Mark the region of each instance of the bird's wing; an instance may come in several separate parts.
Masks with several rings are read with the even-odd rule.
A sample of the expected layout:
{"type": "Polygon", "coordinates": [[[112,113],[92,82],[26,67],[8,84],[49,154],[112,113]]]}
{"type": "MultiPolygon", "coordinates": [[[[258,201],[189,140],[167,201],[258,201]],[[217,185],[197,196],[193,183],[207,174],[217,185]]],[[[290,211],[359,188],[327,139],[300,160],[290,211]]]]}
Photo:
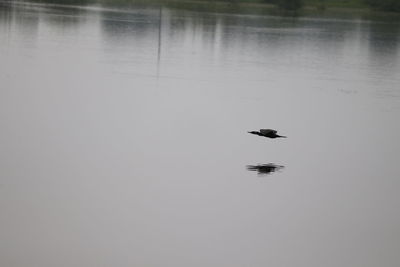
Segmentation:
{"type": "Polygon", "coordinates": [[[275,134],[278,132],[276,130],[268,129],[260,129],[260,133],[264,134],[268,134],[273,133],[271,134],[275,134]]]}

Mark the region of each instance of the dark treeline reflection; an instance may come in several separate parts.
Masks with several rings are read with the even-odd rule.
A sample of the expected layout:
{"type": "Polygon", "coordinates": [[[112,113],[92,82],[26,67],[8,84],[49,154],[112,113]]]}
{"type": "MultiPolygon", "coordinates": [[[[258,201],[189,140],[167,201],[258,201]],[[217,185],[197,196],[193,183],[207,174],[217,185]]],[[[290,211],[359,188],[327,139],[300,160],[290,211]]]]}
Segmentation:
{"type": "Polygon", "coordinates": [[[93,4],[99,2],[96,0],[34,0],[31,2],[42,3],[56,4],[67,5],[84,5],[93,4]]]}
{"type": "Polygon", "coordinates": [[[397,53],[398,49],[399,39],[400,41],[400,23],[387,23],[383,22],[381,23],[372,23],[368,25],[368,37],[370,48],[372,54],[378,54],[384,57],[388,60],[395,59],[391,56],[397,53]]]}
{"type": "Polygon", "coordinates": [[[139,38],[147,38],[151,35],[152,41],[157,43],[159,31],[161,31],[162,39],[161,48],[175,43],[179,45],[186,39],[187,42],[201,40],[203,48],[210,52],[220,48],[221,54],[225,54],[228,49],[243,49],[246,55],[262,60],[271,61],[271,56],[275,57],[277,52],[286,50],[290,53],[294,47],[300,44],[306,48],[314,48],[322,54],[326,54],[327,48],[332,53],[341,53],[349,41],[356,42],[361,37],[371,42],[371,49],[385,51],[386,54],[396,53],[398,48],[399,24],[358,22],[351,20],[341,19],[261,16],[238,16],[226,14],[219,14],[192,12],[162,7],[162,16],[160,17],[160,8],[147,9],[132,9],[120,13],[106,11],[102,12],[102,29],[107,39],[112,42],[118,42],[122,40],[131,39],[132,42],[142,42],[139,38]],[[379,45],[381,41],[386,42],[390,38],[384,47],[379,45]]]}
{"type": "Polygon", "coordinates": [[[12,21],[13,17],[13,8],[11,5],[5,4],[0,2],[0,23],[3,24],[8,24],[12,21]]]}
{"type": "Polygon", "coordinates": [[[71,8],[57,7],[53,7],[51,14],[47,14],[44,19],[48,24],[61,30],[65,30],[69,28],[75,28],[87,21],[88,16],[88,11],[84,9],[71,8]]]}
{"type": "MultiPolygon", "coordinates": [[[[153,5],[147,6],[131,4],[124,9],[120,6],[111,9],[107,8],[99,9],[101,29],[105,40],[115,44],[129,40],[130,45],[152,43],[151,48],[153,52],[159,41],[162,50],[167,46],[175,46],[174,51],[186,38],[186,42],[201,40],[201,44],[209,53],[219,49],[221,55],[228,54],[227,49],[242,49],[245,53],[237,57],[244,55],[259,61],[271,62],[271,57],[277,57],[277,53],[290,52],[299,46],[312,48],[321,54],[327,54],[341,53],[348,41],[356,41],[360,38],[370,43],[369,49],[373,56],[382,56],[386,60],[397,54],[399,43],[400,23],[395,20],[377,22],[357,21],[347,19],[265,16],[241,16],[225,13],[192,12],[185,9],[177,9],[153,5]]],[[[54,3],[82,5],[82,8],[50,5],[37,6],[24,2],[0,3],[0,21],[8,21],[20,19],[22,23],[36,24],[40,17],[53,26],[60,27],[76,26],[85,21],[87,17],[95,11],[83,7],[94,2],[90,0],[53,0],[54,3]],[[19,18],[15,18],[13,9],[21,9],[28,10],[30,14],[20,13],[19,18]]],[[[34,2],[52,2],[50,0],[34,2]]]]}
{"type": "Polygon", "coordinates": [[[86,21],[88,11],[83,8],[68,6],[58,6],[50,5],[50,6],[27,2],[21,2],[17,1],[12,3],[0,3],[0,22],[11,24],[13,23],[19,26],[18,28],[28,32],[30,36],[36,33],[28,28],[37,28],[40,21],[42,20],[51,26],[55,26],[57,28],[65,28],[73,26],[75,27],[86,21]]]}
{"type": "Polygon", "coordinates": [[[133,39],[137,41],[141,41],[140,38],[146,38],[146,34],[153,34],[157,35],[158,31],[159,23],[159,9],[135,9],[133,10],[129,10],[129,12],[121,12],[106,10],[101,12],[102,18],[101,24],[105,37],[109,38],[113,41],[120,41],[119,38],[128,39],[133,39]]]}
{"type": "Polygon", "coordinates": [[[285,167],[281,165],[277,165],[272,163],[267,163],[269,164],[250,165],[246,166],[247,170],[251,171],[255,171],[259,174],[257,175],[267,175],[283,169],[285,167]]]}
{"type": "MultiPolygon", "coordinates": [[[[13,5],[6,3],[0,3],[0,25],[7,26],[2,29],[7,29],[11,35],[13,31],[12,28],[18,24],[17,30],[25,40],[32,40],[36,39],[39,25],[40,11],[31,9],[29,12],[19,12],[23,9],[18,5],[13,5]]],[[[26,8],[30,9],[31,5],[29,3],[25,3],[23,8],[26,9],[26,8]]]]}

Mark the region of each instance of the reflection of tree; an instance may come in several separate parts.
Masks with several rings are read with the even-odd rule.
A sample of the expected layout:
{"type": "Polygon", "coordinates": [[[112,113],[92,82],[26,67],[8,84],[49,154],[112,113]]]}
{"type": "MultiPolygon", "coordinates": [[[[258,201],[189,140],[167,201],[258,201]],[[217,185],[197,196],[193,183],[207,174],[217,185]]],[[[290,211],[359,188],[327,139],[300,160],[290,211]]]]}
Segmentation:
{"type": "Polygon", "coordinates": [[[284,166],[278,165],[271,163],[267,163],[269,164],[250,165],[247,166],[247,170],[252,171],[257,171],[258,175],[267,175],[280,170],[284,168],[284,166]]]}
{"type": "Polygon", "coordinates": [[[367,33],[366,38],[368,41],[369,48],[367,56],[370,74],[371,77],[376,77],[373,81],[377,95],[382,96],[391,96],[395,95],[398,96],[398,92],[397,87],[392,85],[397,83],[399,75],[398,71],[398,67],[400,32],[400,23],[385,23],[381,22],[372,22],[367,25],[367,33]]]}
{"type": "Polygon", "coordinates": [[[369,24],[369,34],[368,38],[370,47],[370,51],[374,54],[378,55],[385,58],[385,60],[395,59],[398,50],[400,34],[400,24],[398,23],[373,22],[369,24]]]}
{"type": "MultiPolygon", "coordinates": [[[[73,6],[47,5],[43,5],[32,2],[28,3],[10,2],[11,3],[0,4],[0,21],[2,20],[10,22],[13,21],[25,27],[20,27],[20,28],[28,31],[27,34],[37,32],[33,29],[37,29],[39,24],[39,19],[47,22],[49,26],[55,26],[58,28],[67,28],[72,26],[76,26],[86,20],[87,10],[73,6]]],[[[79,4],[88,3],[87,1],[80,1],[79,4]]],[[[59,4],[65,2],[56,2],[59,4]]],[[[43,3],[42,1],[35,1],[38,2],[43,3]]],[[[47,1],[45,3],[52,3],[47,1]]]]}
{"type": "Polygon", "coordinates": [[[388,11],[400,11],[400,2],[397,0],[365,0],[366,3],[370,6],[377,9],[388,11]]]}
{"type": "Polygon", "coordinates": [[[0,1],[0,23],[10,23],[11,19],[12,21],[13,13],[12,6],[7,4],[1,3],[0,1]]]}
{"type": "Polygon", "coordinates": [[[279,7],[286,10],[293,10],[293,11],[297,10],[301,8],[303,4],[303,1],[301,0],[278,0],[276,1],[279,7]]]}
{"type": "Polygon", "coordinates": [[[52,6],[52,12],[51,14],[47,14],[43,17],[45,21],[49,23],[49,25],[58,27],[59,28],[64,29],[77,27],[80,24],[86,21],[87,16],[87,10],[73,7],[58,7],[54,6],[53,8],[52,6]]]}
{"type": "Polygon", "coordinates": [[[106,56],[111,60],[115,62],[119,62],[119,71],[145,75],[159,75],[160,71],[161,53],[163,49],[162,46],[164,42],[164,34],[162,34],[164,28],[164,11],[159,8],[143,8],[139,7],[122,10],[109,10],[105,9],[100,12],[101,18],[101,34],[104,47],[107,51],[106,56]]]}
{"type": "Polygon", "coordinates": [[[142,10],[134,10],[127,12],[122,12],[104,11],[101,13],[102,17],[101,24],[102,22],[102,30],[105,35],[105,37],[110,38],[110,41],[117,41],[129,39],[132,39],[137,42],[138,41],[149,34],[154,35],[154,38],[157,38],[158,34],[159,22],[159,10],[152,9],[148,10],[142,10]]]}
{"type": "Polygon", "coordinates": [[[34,2],[41,3],[57,4],[70,5],[86,5],[97,2],[96,0],[34,0],[34,2]]]}
{"type": "Polygon", "coordinates": [[[19,24],[18,25],[15,30],[17,30],[15,33],[21,32],[24,39],[35,39],[38,29],[40,12],[34,11],[30,12],[29,14],[25,12],[19,12],[23,9],[29,8],[29,4],[26,4],[23,6],[16,4],[10,3],[0,3],[0,24],[7,24],[11,34],[15,32],[10,29],[15,25],[19,24]]]}
{"type": "Polygon", "coordinates": [[[213,14],[203,13],[187,13],[181,10],[168,10],[168,12],[165,20],[166,28],[169,30],[167,35],[172,43],[177,42],[184,42],[185,40],[189,41],[193,41],[197,39],[202,40],[202,45],[212,48],[217,34],[218,16],[213,14]]]}

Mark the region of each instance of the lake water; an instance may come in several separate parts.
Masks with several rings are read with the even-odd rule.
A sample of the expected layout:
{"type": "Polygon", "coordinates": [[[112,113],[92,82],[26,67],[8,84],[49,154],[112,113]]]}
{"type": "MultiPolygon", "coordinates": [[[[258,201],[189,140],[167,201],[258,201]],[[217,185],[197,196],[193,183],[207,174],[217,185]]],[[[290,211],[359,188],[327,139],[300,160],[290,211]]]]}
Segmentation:
{"type": "Polygon", "coordinates": [[[164,266],[341,267],[397,267],[400,263],[400,163],[400,24],[398,19],[374,20],[358,18],[262,16],[190,11],[165,7],[109,8],[98,6],[69,6],[12,2],[0,2],[0,266],[75,266],[164,266]],[[261,128],[277,129],[286,139],[268,139],[246,133],[261,128]]]}

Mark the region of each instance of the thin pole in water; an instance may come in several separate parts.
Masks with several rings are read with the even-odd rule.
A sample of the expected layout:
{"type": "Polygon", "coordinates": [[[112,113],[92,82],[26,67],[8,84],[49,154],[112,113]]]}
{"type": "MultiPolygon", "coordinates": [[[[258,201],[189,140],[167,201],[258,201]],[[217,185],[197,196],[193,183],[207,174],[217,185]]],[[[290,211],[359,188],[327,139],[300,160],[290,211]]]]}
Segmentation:
{"type": "Polygon", "coordinates": [[[161,51],[161,39],[162,21],[162,7],[160,4],[159,13],[159,23],[158,40],[158,46],[157,63],[157,79],[159,76],[160,63],[161,51]]]}

